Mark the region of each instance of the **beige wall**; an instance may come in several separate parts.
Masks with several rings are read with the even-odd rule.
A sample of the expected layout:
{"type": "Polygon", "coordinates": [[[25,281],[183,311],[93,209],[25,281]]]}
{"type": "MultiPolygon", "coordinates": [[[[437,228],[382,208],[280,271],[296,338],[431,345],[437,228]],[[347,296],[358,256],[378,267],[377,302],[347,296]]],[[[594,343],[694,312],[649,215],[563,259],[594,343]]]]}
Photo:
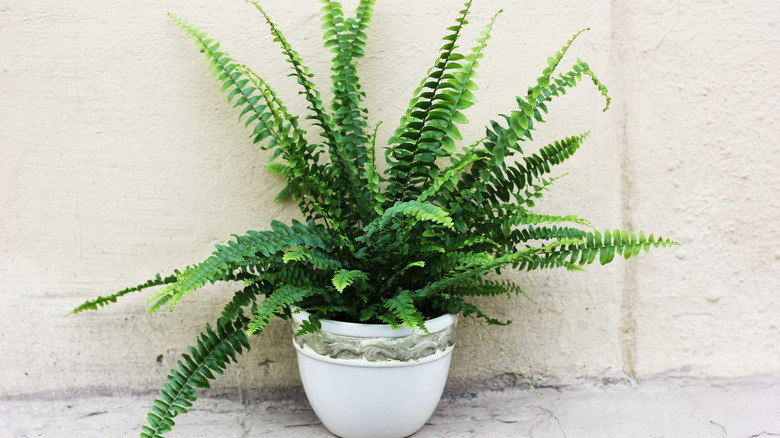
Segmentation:
{"type": "MultiPolygon", "coordinates": [[[[475,35],[498,8],[504,7],[477,79],[480,103],[468,112],[473,125],[463,135],[480,136],[483,121],[512,109],[514,95],[523,93],[546,64],[546,60],[580,27],[593,27],[577,43],[568,62],[582,56],[610,88],[614,108],[605,114],[597,91],[585,85],[552,104],[549,120],[536,134],[541,142],[591,129],[592,137],[567,169],[571,174],[551,190],[543,204],[545,211],[582,214],[602,228],[622,227],[671,235],[684,246],[576,274],[561,272],[513,273],[534,299],[488,304],[498,317],[515,320],[515,325],[491,329],[530,377],[553,382],[651,377],[656,375],[735,376],[780,372],[778,214],[778,122],[780,89],[774,75],[780,68],[780,3],[772,1],[635,0],[622,2],[506,1],[475,1],[469,35],[475,35]]],[[[276,48],[252,7],[241,2],[180,1],[155,2],[0,0],[0,375],[0,395],[104,391],[145,391],[156,389],[183,350],[229,298],[224,287],[204,288],[171,313],[145,314],[147,295],[137,294],[100,311],[65,318],[69,310],[87,298],[111,292],[202,259],[232,233],[265,228],[271,219],[296,218],[295,205],[269,203],[281,185],[263,169],[268,156],[255,151],[191,41],[169,22],[164,12],[173,11],[208,29],[234,57],[251,65],[277,88],[294,111],[304,106],[276,48]]],[[[441,43],[439,39],[456,14],[458,2],[379,1],[369,36],[368,57],[359,64],[373,123],[383,119],[380,136],[386,139],[441,43]]],[[[298,382],[288,326],[278,322],[253,342],[253,351],[218,384],[225,390],[291,386],[298,382]]],[[[462,324],[450,387],[514,384],[513,367],[468,320],[462,324]]],[[[329,56],[321,47],[318,6],[313,0],[263,2],[327,90],[329,56]]]]}

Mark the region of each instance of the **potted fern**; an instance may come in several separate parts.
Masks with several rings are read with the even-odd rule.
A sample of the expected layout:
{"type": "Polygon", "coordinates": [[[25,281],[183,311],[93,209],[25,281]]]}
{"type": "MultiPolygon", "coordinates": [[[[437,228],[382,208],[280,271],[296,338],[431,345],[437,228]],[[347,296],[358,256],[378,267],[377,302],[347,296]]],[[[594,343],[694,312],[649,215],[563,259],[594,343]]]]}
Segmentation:
{"type": "Polygon", "coordinates": [[[291,114],[267,82],[248,67],[230,58],[205,31],[174,15],[170,15],[205,54],[211,70],[261,149],[273,151],[268,169],[288,181],[278,199],[290,197],[298,203],[303,219],[287,224],[275,221],[264,231],[250,231],[220,246],[205,261],[106,296],[85,302],[72,313],[101,307],[129,293],[162,286],[152,297],[151,311],[178,305],[181,299],[210,282],[243,282],[213,326],[208,324],[173,371],[153,404],[141,437],[159,437],[173,428],[176,415],[187,412],[200,389],[250,347],[248,335],[261,333],[273,316],[292,319],[304,387],[317,414],[329,429],[340,436],[406,436],[419,429],[433,412],[446,380],[458,316],[480,318],[491,324],[502,324],[468,300],[473,297],[523,293],[511,282],[487,279],[484,275],[506,269],[580,268],[597,260],[604,265],[618,255],[630,258],[651,247],[673,245],[674,241],[619,230],[599,232],[577,215],[536,214],[531,210],[544,189],[555,181],[549,171],[575,153],[589,133],[568,137],[530,153],[524,152],[536,123],[542,122],[549,102],[588,78],[610,104],[607,90],[584,61],[577,60],[570,69],[558,74],[559,64],[579,32],[552,57],[534,85],[516,99],[517,107],[487,123],[484,137],[462,144],[458,126],[468,122],[462,112],[475,103],[475,72],[498,13],[488,23],[470,50],[460,51],[457,44],[471,4],[469,0],[448,32],[437,59],[421,82],[384,151],[385,169],[378,171],[377,129],[368,125],[355,64],[364,54],[367,27],[372,18],[373,0],[361,0],[354,17],[345,17],[338,3],[326,0],[322,12],[325,46],[333,53],[331,105],[324,103],[309,70],[256,0],[249,0],[262,15],[297,80],[317,132],[305,132],[299,116],[291,114]],[[344,410],[329,402],[338,396],[355,400],[344,410]],[[362,406],[378,416],[353,413],[362,406]]]}

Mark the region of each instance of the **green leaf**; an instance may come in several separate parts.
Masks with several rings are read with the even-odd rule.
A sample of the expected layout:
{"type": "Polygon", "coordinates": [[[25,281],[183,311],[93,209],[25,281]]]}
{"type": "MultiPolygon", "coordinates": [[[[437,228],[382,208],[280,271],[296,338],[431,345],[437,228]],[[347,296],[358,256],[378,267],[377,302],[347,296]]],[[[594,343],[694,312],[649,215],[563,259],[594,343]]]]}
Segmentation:
{"type": "Polygon", "coordinates": [[[332,283],[333,285],[339,293],[342,293],[346,287],[350,286],[357,280],[367,281],[369,279],[368,275],[363,272],[359,270],[348,270],[343,269],[336,271],[332,279],[332,283]]]}

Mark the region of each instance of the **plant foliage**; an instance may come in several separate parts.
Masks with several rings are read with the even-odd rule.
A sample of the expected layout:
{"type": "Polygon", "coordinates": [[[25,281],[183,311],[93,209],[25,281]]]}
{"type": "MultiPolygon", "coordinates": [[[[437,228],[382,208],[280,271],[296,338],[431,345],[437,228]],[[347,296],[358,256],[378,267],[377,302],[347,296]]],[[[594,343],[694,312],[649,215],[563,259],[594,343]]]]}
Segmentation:
{"type": "Polygon", "coordinates": [[[261,333],[273,315],[289,316],[293,305],[312,313],[299,333],[316,330],[323,318],[424,328],[426,318],[449,312],[479,317],[496,324],[506,324],[487,315],[468,299],[474,297],[525,294],[517,284],[483,277],[510,268],[528,270],[556,267],[577,270],[596,261],[607,264],[617,255],[628,259],[654,247],[673,245],[671,240],[619,230],[599,232],[578,216],[537,214],[531,210],[554,179],[551,169],[567,160],[579,149],[589,133],[567,137],[529,153],[524,151],[537,124],[543,122],[549,103],[588,78],[610,104],[607,89],[581,59],[565,70],[560,64],[580,30],[551,58],[534,84],[516,98],[516,106],[486,122],[485,136],[462,146],[459,127],[469,122],[464,112],[477,101],[475,75],[500,11],[488,22],[469,50],[460,50],[462,29],[467,25],[471,2],[467,2],[445,34],[439,54],[415,91],[384,151],[384,172],[377,170],[376,127],[370,128],[356,67],[366,48],[366,30],[372,18],[374,0],[361,0],[355,15],[347,18],[338,2],[323,0],[322,22],[324,45],[332,54],[331,101],[325,103],[301,57],[256,0],[248,0],[261,15],[308,104],[305,118],[313,121],[317,136],[310,135],[263,78],[231,57],[205,31],[172,13],[169,18],[193,39],[221,88],[260,148],[271,151],[270,170],[288,182],[278,197],[296,200],[305,222],[272,222],[268,231],[249,231],[218,247],[208,259],[163,278],[159,275],[145,283],[82,304],[73,313],[105,305],[130,292],[163,285],[153,297],[151,310],[176,306],[182,298],[209,283],[241,280],[245,284],[227,305],[214,328],[209,325],[168,377],[141,436],[155,438],[172,429],[176,415],[185,413],[202,389],[249,345],[246,334],[261,333]]]}

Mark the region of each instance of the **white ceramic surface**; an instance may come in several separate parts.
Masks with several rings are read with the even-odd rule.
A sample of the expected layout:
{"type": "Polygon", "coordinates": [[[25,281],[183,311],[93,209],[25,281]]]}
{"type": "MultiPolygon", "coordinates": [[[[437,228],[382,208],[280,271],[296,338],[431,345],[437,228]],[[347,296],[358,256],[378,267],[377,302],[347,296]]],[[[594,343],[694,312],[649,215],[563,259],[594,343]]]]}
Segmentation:
{"type": "MultiPolygon", "coordinates": [[[[409,436],[421,428],[430,417],[438,404],[448,375],[453,345],[416,361],[389,360],[373,362],[363,359],[336,359],[319,354],[307,346],[294,342],[297,352],[299,371],[306,394],[316,414],[328,430],[342,438],[397,438],[409,436]]],[[[393,335],[404,334],[402,330],[392,330],[387,326],[323,321],[322,331],[335,330],[339,336],[350,336],[356,332],[360,338],[366,338],[363,328],[376,335],[376,329],[393,335]]],[[[431,333],[448,328],[456,322],[456,316],[445,315],[430,321],[426,326],[431,333]]],[[[294,319],[298,322],[307,317],[306,313],[294,314],[294,319]]],[[[411,330],[405,329],[405,336],[415,335],[411,330]]]]}

